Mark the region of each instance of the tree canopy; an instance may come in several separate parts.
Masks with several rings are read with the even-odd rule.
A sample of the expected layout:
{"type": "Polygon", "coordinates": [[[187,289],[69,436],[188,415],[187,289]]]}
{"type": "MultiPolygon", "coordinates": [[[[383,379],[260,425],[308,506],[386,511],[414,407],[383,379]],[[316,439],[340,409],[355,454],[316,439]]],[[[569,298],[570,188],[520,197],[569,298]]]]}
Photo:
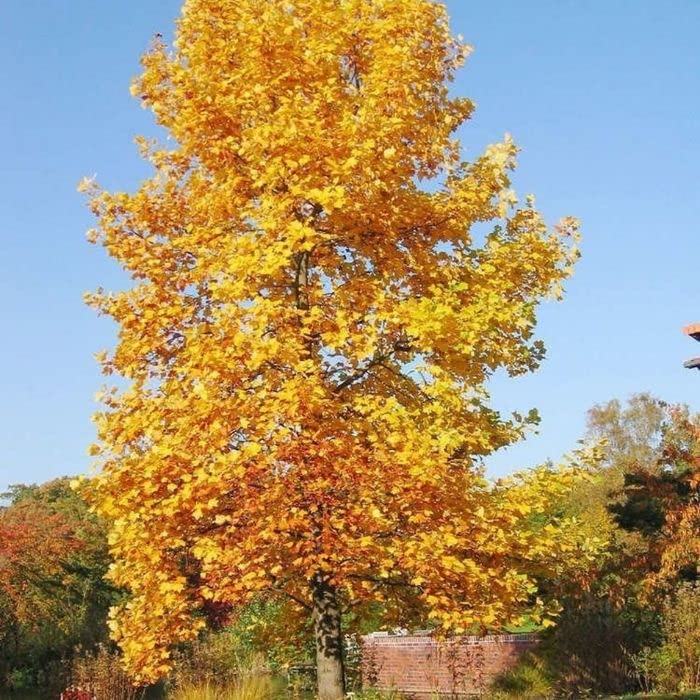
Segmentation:
{"type": "MultiPolygon", "coordinates": [[[[170,136],[166,146],[138,139],[154,173],[133,193],[108,193],[89,180],[82,183],[99,224],[90,234],[135,280],[129,290],[88,294],[88,302],[119,324],[117,349],[99,355],[105,372],[126,378],[127,388],[104,390],[94,453],[102,470],[91,482],[91,500],[111,522],[112,579],[133,593],[111,624],[135,677],[149,680],[168,670],[168,644],[194,636],[202,623],[194,614],[205,600],[241,604],[264,592],[287,596],[313,612],[326,640],[339,640],[339,610],[378,599],[405,616],[418,610],[447,632],[505,623],[529,606],[542,615],[533,572],[581,556],[582,545],[565,522],[534,523],[532,515],[569,485],[572,471],[539,471],[492,488],[481,471],[480,458],[519,439],[535,415],[503,417],[490,407],[486,381],[498,369],[516,375],[536,369],[545,351],[534,335],[537,305],[544,298],[557,298],[576,258],[577,221],[569,217],[548,228],[531,198],[520,204],[509,183],[518,148],[509,137],[464,163],[454,131],[473,113],[471,100],[450,96],[449,84],[469,49],[451,35],[444,5],[426,0],[187,0],[171,50],[157,37],[132,90],[170,136]]],[[[319,642],[319,659],[338,650],[319,642]]]]}

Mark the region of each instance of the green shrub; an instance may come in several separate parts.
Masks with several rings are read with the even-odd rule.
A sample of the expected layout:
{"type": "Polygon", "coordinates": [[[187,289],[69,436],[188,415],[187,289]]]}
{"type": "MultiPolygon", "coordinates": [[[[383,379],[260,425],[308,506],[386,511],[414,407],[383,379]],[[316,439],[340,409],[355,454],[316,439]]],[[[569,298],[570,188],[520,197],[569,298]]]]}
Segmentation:
{"type": "Polygon", "coordinates": [[[681,585],[674,596],[668,600],[664,608],[662,628],[663,643],[655,648],[647,647],[634,657],[635,667],[642,686],[646,689],[652,689],[662,692],[686,692],[700,689],[700,583],[681,585]]]}
{"type": "Polygon", "coordinates": [[[31,689],[35,684],[35,677],[32,669],[24,668],[14,668],[7,675],[7,679],[6,684],[9,689],[17,691],[31,689]]]}
{"type": "Polygon", "coordinates": [[[489,695],[494,700],[500,700],[500,698],[549,698],[555,695],[554,680],[547,662],[534,653],[526,653],[514,668],[504,674],[496,680],[489,695]]]}

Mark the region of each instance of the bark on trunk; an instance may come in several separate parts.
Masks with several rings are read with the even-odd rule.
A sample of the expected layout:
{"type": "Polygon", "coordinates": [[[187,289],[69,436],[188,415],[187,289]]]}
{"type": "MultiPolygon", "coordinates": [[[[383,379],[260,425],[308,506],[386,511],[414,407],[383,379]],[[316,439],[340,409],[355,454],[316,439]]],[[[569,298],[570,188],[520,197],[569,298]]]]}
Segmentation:
{"type": "Polygon", "coordinates": [[[336,591],[322,575],[316,575],[312,582],[313,616],[316,645],[317,669],[317,688],[319,700],[340,700],[344,698],[345,685],[342,650],[341,616],[336,591]]]}

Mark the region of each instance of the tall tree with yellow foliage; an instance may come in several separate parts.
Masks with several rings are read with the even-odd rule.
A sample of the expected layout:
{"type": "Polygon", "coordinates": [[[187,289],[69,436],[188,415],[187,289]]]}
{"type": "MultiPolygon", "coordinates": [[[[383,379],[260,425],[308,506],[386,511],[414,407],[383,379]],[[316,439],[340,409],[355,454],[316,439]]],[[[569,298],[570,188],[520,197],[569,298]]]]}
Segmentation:
{"type": "Polygon", "coordinates": [[[172,138],[166,146],[138,140],[155,173],[134,194],[108,193],[89,180],[82,184],[100,224],[89,235],[132,275],[135,285],[124,292],[88,294],[88,303],[118,322],[119,340],[115,352],[99,356],[105,372],[125,377],[128,387],[103,392],[95,453],[102,470],[91,482],[91,497],[99,512],[112,521],[113,580],[133,591],[130,602],[114,613],[113,632],[136,679],[150,680],[168,672],[169,644],[194,637],[203,623],[195,613],[206,600],[240,605],[261,594],[286,596],[310,611],[316,627],[319,693],[324,700],[343,696],[341,613],[349,607],[382,599],[398,620],[410,607],[447,632],[506,623],[529,605],[536,615],[548,613],[534,594],[536,575],[580,556],[573,526],[555,520],[534,528],[531,515],[567,487],[568,473],[537,472],[491,488],[478,465],[481,457],[520,438],[532,418],[502,417],[490,408],[485,382],[498,368],[515,375],[536,369],[544,350],[533,337],[536,306],[545,297],[557,297],[577,255],[575,219],[549,229],[530,200],[520,206],[508,183],[517,149],[509,137],[466,164],[453,133],[473,112],[470,100],[450,97],[447,86],[469,50],[450,35],[445,7],[429,0],[186,0],[171,51],[157,38],[132,89],[172,138]]]}

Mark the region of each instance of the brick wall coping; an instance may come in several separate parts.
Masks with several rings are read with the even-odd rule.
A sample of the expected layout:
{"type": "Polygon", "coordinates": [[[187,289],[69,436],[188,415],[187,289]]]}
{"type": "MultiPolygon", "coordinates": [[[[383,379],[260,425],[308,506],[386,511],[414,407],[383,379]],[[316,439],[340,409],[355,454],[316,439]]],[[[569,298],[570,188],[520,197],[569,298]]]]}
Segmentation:
{"type": "Polygon", "coordinates": [[[425,645],[426,641],[438,644],[442,642],[458,641],[463,644],[506,644],[523,643],[530,644],[539,640],[539,636],[535,634],[509,634],[477,636],[473,635],[460,635],[443,639],[432,636],[431,631],[421,631],[403,635],[391,634],[384,632],[377,632],[366,635],[362,639],[377,645],[404,646],[410,646],[418,644],[425,645]]]}

